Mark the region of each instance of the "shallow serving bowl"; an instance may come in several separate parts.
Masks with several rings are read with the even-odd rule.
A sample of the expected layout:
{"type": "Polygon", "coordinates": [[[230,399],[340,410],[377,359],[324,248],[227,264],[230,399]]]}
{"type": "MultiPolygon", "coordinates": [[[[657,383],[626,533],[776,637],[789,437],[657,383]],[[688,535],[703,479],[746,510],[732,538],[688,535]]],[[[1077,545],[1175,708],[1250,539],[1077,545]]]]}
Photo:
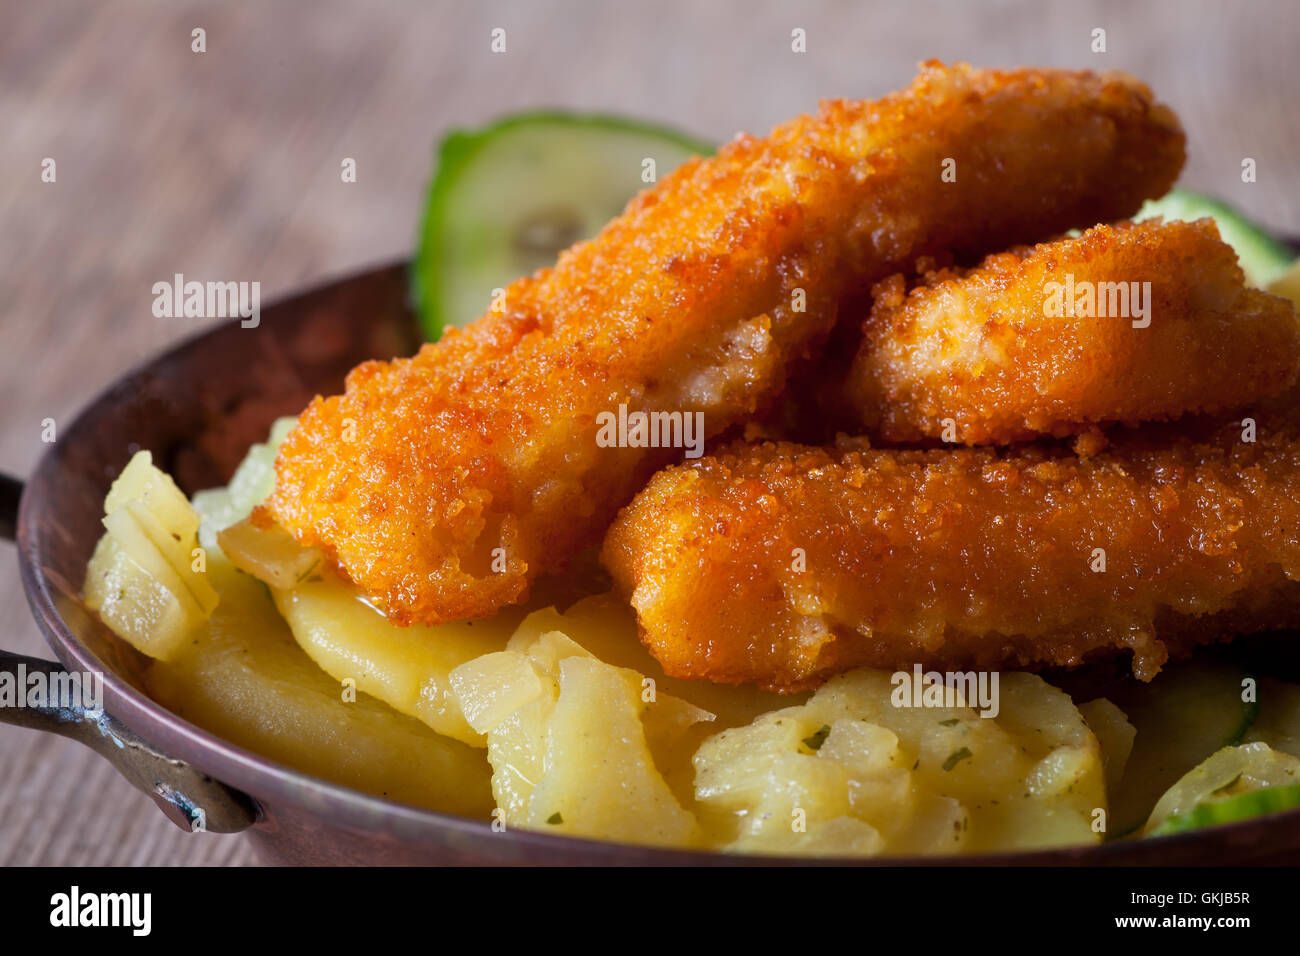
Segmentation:
{"type": "Polygon", "coordinates": [[[143,693],[136,675],[143,659],[116,639],[82,606],[79,596],[87,562],[101,532],[102,501],[114,477],[138,448],[147,448],[187,493],[225,483],[250,444],[263,440],[274,417],[298,413],[314,394],[339,391],[346,371],[363,359],[411,353],[419,343],[406,302],[405,264],[396,264],[317,288],[264,310],[259,328],[241,328],[237,319],[194,338],[125,377],[98,398],[59,437],[24,487],[7,478],[0,489],[0,535],[16,536],[24,588],[38,623],[60,664],[0,652],[0,669],[99,671],[104,673],[104,716],[71,710],[2,709],[0,718],[79,739],[102,754],[187,829],[201,806],[209,832],[245,832],[266,862],[316,864],[634,864],[708,865],[828,862],[886,864],[1214,864],[1283,862],[1300,860],[1300,810],[1172,838],[1024,853],[916,859],[834,860],[783,859],[655,849],[517,831],[493,832],[487,822],[458,818],[397,803],[317,778],[230,744],[168,711],[143,693]]]}

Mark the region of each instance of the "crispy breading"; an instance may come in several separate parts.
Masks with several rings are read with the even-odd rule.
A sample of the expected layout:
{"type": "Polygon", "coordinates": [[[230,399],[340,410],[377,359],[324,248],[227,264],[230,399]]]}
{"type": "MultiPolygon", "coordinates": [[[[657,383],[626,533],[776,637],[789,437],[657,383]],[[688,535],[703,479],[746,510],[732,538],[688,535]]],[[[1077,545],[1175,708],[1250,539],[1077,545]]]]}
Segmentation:
{"type": "Polygon", "coordinates": [[[1300,394],[1253,409],[1255,436],[1238,421],[1199,419],[1113,431],[1109,449],[1084,459],[1051,445],[969,449],[873,450],[850,442],[829,450],[781,443],[747,446],[661,471],[615,522],[604,544],[602,559],[637,612],[643,640],[670,675],[794,692],[855,666],[942,669],[1075,666],[1094,655],[1131,651],[1136,676],[1150,680],[1171,652],[1246,632],[1300,626],[1300,394]]]}
{"type": "Polygon", "coordinates": [[[1194,223],[1153,221],[1096,226],[1077,236],[992,255],[975,269],[930,271],[905,295],[902,274],[880,283],[845,389],[867,432],[898,443],[933,438],[970,445],[1022,441],[1041,435],[1061,437],[1101,424],[1167,420],[1184,414],[1238,407],[1290,387],[1300,369],[1300,325],[1288,300],[1247,287],[1232,247],[1221,241],[1213,219],[1194,223]]]}
{"type": "Polygon", "coordinates": [[[636,199],[594,239],[564,252],[555,267],[513,283],[487,315],[405,360],[365,363],[350,374],[344,395],[314,401],[280,449],[277,484],[265,511],[307,544],[318,545],[397,623],[482,617],[523,598],[536,576],[559,568],[585,543],[594,542],[655,468],[682,456],[681,449],[600,446],[598,416],[619,410],[703,413],[706,433],[715,436],[779,392],[791,362],[815,351],[833,325],[841,295],[912,266],[917,256],[950,250],[978,252],[1133,213],[1144,198],[1166,192],[1184,161],[1184,138],[1175,116],[1130,76],[1042,70],[984,71],[928,63],[910,89],[875,102],[832,101],[775,129],[766,139],[740,135],[711,159],[694,159],[636,199]]]}

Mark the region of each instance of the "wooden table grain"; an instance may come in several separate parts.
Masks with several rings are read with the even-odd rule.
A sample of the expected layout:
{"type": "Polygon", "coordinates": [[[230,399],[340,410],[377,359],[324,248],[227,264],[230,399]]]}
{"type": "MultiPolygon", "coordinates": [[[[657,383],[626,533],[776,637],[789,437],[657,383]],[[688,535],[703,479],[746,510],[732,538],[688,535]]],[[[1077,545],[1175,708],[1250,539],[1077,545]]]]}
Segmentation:
{"type": "MultiPolygon", "coordinates": [[[[1300,5],[1282,0],[1235,3],[1192,0],[1053,2],[818,2],[659,0],[652,3],[282,0],[267,2],[0,0],[0,469],[23,476],[42,454],[42,420],[63,423],[118,374],[199,328],[196,320],[154,318],[151,286],[175,273],[261,281],[264,299],[311,281],[401,256],[411,247],[433,146],[449,126],[480,123],[505,111],[541,106],[620,111],[675,124],[719,141],[739,130],[760,131],[826,96],[875,96],[909,82],[916,62],[930,57],[999,66],[1030,64],[1126,69],[1146,79],[1183,117],[1191,148],[1183,183],[1227,198],[1276,230],[1300,236],[1300,74],[1294,69],[1300,5]],[[491,52],[490,32],[506,29],[506,53],[491,52]],[[356,183],[341,181],[343,159],[356,160],[356,183]],[[1256,182],[1240,180],[1244,158],[1256,160],[1256,182]],[[790,49],[795,29],[806,31],[806,53],[790,49]],[[193,30],[205,30],[206,52],[192,51],[193,30]],[[1106,31],[1106,53],[1092,51],[1095,29],[1106,31]],[[44,160],[55,160],[55,182],[41,180],[44,160]]],[[[0,725],[0,864],[247,864],[254,860],[240,838],[182,833],[102,761],[69,741],[0,725]]],[[[0,549],[0,641],[29,655],[45,652],[20,590],[12,547],[0,549]]]]}

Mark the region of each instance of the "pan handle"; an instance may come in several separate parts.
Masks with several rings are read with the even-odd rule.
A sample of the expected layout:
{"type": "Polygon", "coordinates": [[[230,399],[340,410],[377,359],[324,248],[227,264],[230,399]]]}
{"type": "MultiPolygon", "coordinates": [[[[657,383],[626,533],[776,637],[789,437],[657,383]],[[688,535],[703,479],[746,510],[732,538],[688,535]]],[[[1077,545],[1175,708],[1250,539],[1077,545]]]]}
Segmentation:
{"type": "MultiPolygon", "coordinates": [[[[224,833],[240,832],[252,826],[259,816],[253,799],[224,785],[186,763],[166,756],[101,708],[103,686],[84,687],[84,674],[71,673],[57,663],[0,650],[0,722],[51,732],[78,741],[107,759],[128,781],[155,801],[169,819],[184,829],[224,833]]],[[[0,472],[0,539],[14,541],[22,482],[0,472]]],[[[101,675],[91,674],[92,682],[102,681],[101,675]]]]}

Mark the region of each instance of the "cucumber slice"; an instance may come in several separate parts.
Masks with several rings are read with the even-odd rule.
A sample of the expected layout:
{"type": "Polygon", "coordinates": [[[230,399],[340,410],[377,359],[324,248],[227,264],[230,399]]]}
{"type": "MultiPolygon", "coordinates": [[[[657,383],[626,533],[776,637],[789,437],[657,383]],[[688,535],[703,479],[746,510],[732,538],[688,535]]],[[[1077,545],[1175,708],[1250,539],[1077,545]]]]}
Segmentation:
{"type": "Polygon", "coordinates": [[[1168,817],[1148,835],[1158,836],[1230,823],[1300,807],[1300,783],[1286,786],[1262,788],[1197,806],[1188,814],[1168,817]]]}
{"type": "Polygon", "coordinates": [[[1300,686],[1264,677],[1259,684],[1260,709],[1258,718],[1244,738],[1244,742],[1264,742],[1273,749],[1300,758],[1300,686]]]}
{"type": "Polygon", "coordinates": [[[1221,748],[1238,743],[1254,723],[1259,709],[1259,703],[1242,701],[1242,681],[1249,676],[1240,666],[1209,654],[1192,660],[1167,665],[1149,685],[1132,682],[1107,695],[1121,709],[1136,729],[1133,747],[1122,776],[1114,790],[1109,831],[1113,838],[1131,833],[1145,823],[1158,799],[1178,780],[1221,748]]]}
{"type": "Polygon", "coordinates": [[[297,421],[297,417],[280,417],[273,423],[266,442],[252,445],[235,471],[228,486],[198,491],[192,499],[193,508],[200,518],[199,542],[209,552],[222,553],[217,537],[218,533],[249,517],[253,508],[262,503],[272,490],[275,482],[275,463],[279,446],[297,421]]]}
{"type": "Polygon", "coordinates": [[[631,197],[649,184],[643,180],[644,160],[654,159],[655,180],[664,177],[691,155],[712,153],[713,147],[673,130],[613,116],[542,112],[516,114],[477,130],[452,132],[441,144],[427,200],[426,212],[412,275],[412,293],[426,339],[436,341],[447,326],[463,326],[488,311],[494,290],[545,266],[553,265],[559,253],[578,241],[593,236],[610,219],[621,212],[631,197]]]}
{"type": "Polygon", "coordinates": [[[1192,221],[1208,217],[1216,221],[1222,239],[1234,248],[1248,284],[1260,288],[1266,287],[1284,273],[1296,258],[1295,253],[1229,205],[1219,200],[1184,190],[1173,190],[1160,199],[1146,202],[1135,218],[1141,220],[1158,216],[1170,220],[1192,221]]]}
{"type": "Polygon", "coordinates": [[[1146,835],[1157,836],[1234,822],[1300,806],[1300,759],[1286,753],[1275,751],[1262,742],[1222,749],[1184,776],[1158,801],[1145,828],[1146,835]]]}

